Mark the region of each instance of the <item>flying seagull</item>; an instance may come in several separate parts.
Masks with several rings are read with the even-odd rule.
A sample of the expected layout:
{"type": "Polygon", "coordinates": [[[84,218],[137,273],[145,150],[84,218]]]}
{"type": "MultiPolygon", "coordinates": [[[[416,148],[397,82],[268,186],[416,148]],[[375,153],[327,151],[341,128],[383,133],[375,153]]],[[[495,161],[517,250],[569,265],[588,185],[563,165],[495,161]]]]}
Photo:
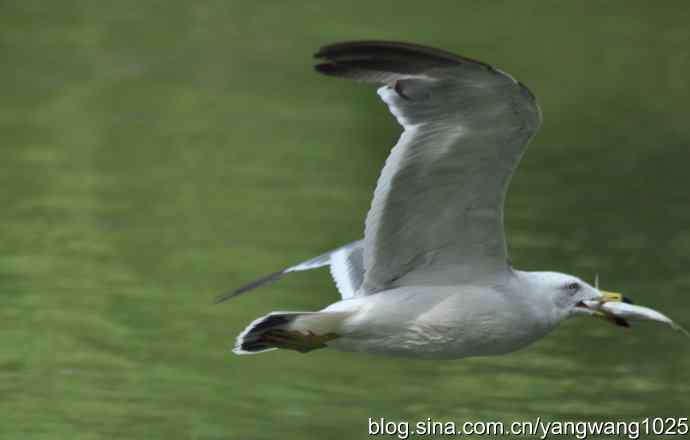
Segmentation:
{"type": "Polygon", "coordinates": [[[441,50],[409,43],[378,41],[356,41],[328,45],[318,50],[316,70],[322,74],[380,85],[377,92],[404,130],[381,171],[365,223],[364,238],[299,264],[271,274],[217,298],[218,303],[274,281],[289,273],[329,266],[342,299],[317,312],[273,312],[252,322],[236,339],[235,354],[254,354],[282,348],[305,352],[325,347],[339,350],[432,359],[453,359],[471,356],[504,354],[522,348],[552,331],[562,320],[579,315],[600,316],[619,326],[628,326],[626,319],[615,314],[615,303],[627,306],[625,317],[636,316],[621,294],[602,291],[575,276],[554,272],[530,272],[513,269],[508,258],[503,226],[503,206],[508,183],[528,143],[541,125],[541,113],[534,96],[527,87],[505,72],[487,64],[441,50]]]}

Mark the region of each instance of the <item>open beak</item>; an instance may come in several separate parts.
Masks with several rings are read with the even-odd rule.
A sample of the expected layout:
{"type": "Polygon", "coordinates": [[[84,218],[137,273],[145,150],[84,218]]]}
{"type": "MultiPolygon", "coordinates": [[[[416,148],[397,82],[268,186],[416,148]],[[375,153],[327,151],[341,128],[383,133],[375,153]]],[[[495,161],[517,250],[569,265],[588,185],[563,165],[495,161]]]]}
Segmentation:
{"type": "MultiPolygon", "coordinates": [[[[592,316],[598,317],[604,319],[613,324],[624,327],[631,327],[628,321],[622,318],[614,316],[599,309],[592,307],[586,303],[591,303],[591,301],[582,301],[577,304],[577,307],[586,309],[590,312],[592,316]]],[[[633,301],[621,294],[616,292],[600,291],[601,297],[596,300],[600,303],[609,302],[621,302],[633,304],[633,301]]]]}

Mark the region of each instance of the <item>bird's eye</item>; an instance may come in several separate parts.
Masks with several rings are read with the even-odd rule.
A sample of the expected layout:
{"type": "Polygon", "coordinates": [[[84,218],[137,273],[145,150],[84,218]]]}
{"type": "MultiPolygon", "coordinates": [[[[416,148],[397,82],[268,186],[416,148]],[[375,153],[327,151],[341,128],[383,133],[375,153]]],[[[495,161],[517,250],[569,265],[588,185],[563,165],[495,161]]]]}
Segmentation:
{"type": "Polygon", "coordinates": [[[576,282],[574,282],[569,284],[565,287],[572,293],[574,293],[580,290],[580,284],[576,282]]]}

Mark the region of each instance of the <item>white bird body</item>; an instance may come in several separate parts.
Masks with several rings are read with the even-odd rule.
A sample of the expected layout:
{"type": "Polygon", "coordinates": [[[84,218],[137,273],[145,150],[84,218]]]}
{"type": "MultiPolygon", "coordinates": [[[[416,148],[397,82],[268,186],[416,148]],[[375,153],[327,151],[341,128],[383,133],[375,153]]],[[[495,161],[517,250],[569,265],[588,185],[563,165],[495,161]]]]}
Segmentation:
{"type": "MultiPolygon", "coordinates": [[[[554,313],[554,304],[526,300],[524,295],[513,295],[514,290],[535,291],[533,284],[537,278],[526,272],[517,272],[513,275],[494,283],[486,283],[445,286],[408,286],[395,288],[372,295],[343,300],[333,304],[322,311],[340,313],[338,325],[320,332],[333,331],[339,334],[338,338],[325,343],[330,347],[343,351],[355,351],[417,358],[440,359],[452,359],[471,356],[504,354],[519,349],[544,336],[556,326],[560,317],[554,313]]],[[[307,331],[312,323],[298,319],[288,326],[289,330],[307,331]]]]}

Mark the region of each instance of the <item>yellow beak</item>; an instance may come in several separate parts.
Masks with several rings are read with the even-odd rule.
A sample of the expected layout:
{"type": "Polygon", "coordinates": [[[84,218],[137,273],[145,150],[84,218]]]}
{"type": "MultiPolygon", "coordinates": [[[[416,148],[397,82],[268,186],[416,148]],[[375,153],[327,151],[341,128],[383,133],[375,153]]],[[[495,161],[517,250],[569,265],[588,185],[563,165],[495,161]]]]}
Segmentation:
{"type": "Polygon", "coordinates": [[[624,302],[626,298],[620,293],[615,292],[601,291],[600,292],[602,295],[604,302],[610,302],[608,301],[617,302],[624,302]]]}
{"type": "MultiPolygon", "coordinates": [[[[604,319],[615,325],[626,327],[630,326],[628,322],[625,319],[608,314],[602,311],[594,311],[593,316],[599,317],[604,319]]],[[[600,290],[602,297],[603,302],[623,302],[632,304],[631,300],[620,293],[614,292],[602,291],[600,290]]]]}

